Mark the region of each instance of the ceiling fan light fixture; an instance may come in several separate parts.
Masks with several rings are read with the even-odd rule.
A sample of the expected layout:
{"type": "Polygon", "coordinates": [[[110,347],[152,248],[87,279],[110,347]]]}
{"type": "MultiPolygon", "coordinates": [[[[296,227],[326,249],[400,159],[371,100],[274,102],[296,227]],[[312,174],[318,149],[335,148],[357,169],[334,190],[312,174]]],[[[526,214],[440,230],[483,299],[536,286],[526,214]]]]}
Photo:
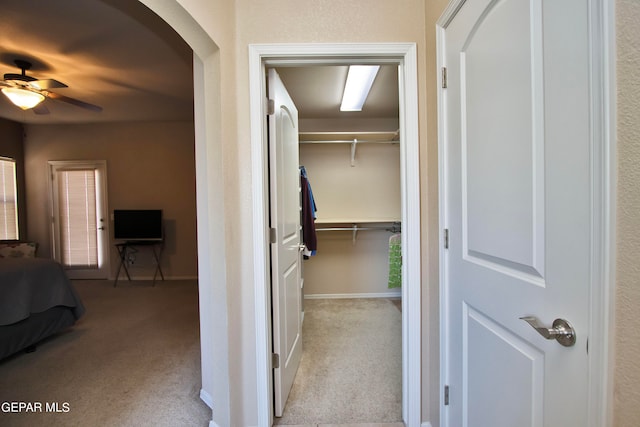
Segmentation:
{"type": "Polygon", "coordinates": [[[24,110],[30,109],[36,106],[45,99],[45,96],[38,92],[31,91],[27,89],[18,88],[12,87],[6,87],[2,89],[2,93],[15,105],[24,110]]]}
{"type": "Polygon", "coordinates": [[[378,72],[380,67],[379,65],[351,65],[349,68],[344,90],[340,111],[362,111],[362,107],[368,96],[370,90],[378,72]]]}

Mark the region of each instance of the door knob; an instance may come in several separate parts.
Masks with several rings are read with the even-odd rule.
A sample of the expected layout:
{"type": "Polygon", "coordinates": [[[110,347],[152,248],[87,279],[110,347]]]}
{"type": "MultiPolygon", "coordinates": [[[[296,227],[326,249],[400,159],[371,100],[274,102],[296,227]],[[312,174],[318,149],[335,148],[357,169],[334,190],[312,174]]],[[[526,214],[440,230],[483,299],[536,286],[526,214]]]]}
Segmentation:
{"type": "Polygon", "coordinates": [[[564,346],[569,347],[574,345],[576,341],[576,334],[574,329],[568,321],[559,318],[554,320],[552,327],[548,328],[541,324],[537,318],[532,316],[527,316],[519,318],[529,323],[540,335],[549,340],[556,339],[558,343],[564,346]]]}

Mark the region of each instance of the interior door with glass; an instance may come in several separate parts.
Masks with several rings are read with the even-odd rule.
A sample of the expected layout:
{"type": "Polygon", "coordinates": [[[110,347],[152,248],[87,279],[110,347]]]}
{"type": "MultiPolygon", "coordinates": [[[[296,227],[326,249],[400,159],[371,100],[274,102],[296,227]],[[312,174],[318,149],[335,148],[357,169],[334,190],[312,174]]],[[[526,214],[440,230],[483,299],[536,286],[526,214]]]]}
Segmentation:
{"type": "Polygon", "coordinates": [[[51,206],[53,249],[54,258],[63,265],[69,277],[73,279],[107,279],[109,272],[109,241],[106,190],[106,161],[51,161],[49,162],[51,185],[51,206]]]}

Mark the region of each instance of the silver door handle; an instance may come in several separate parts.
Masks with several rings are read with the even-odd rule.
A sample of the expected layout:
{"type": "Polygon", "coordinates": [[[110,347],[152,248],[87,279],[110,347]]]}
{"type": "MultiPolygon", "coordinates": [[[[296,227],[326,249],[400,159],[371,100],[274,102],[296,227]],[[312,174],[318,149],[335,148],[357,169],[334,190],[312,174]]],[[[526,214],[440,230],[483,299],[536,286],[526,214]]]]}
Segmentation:
{"type": "Polygon", "coordinates": [[[558,343],[564,346],[569,347],[574,345],[576,341],[576,334],[574,329],[568,321],[559,318],[554,320],[552,327],[548,328],[542,325],[536,317],[530,316],[527,316],[519,318],[529,323],[540,335],[549,340],[556,339],[558,343]]]}

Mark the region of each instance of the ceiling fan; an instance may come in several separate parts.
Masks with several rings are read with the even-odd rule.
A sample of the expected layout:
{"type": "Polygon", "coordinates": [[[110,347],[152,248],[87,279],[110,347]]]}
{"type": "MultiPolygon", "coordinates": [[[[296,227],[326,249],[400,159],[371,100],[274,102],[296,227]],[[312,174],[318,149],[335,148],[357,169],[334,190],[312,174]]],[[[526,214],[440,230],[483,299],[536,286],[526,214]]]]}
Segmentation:
{"type": "Polygon", "coordinates": [[[65,84],[53,79],[37,79],[26,74],[26,71],[30,69],[32,65],[29,61],[17,59],[14,62],[21,71],[21,74],[11,73],[4,74],[4,80],[0,81],[0,86],[3,93],[17,106],[24,110],[31,109],[37,114],[49,114],[48,108],[40,103],[46,98],[66,102],[76,106],[96,112],[102,111],[102,107],[72,98],[50,91],[50,89],[64,88],[69,87],[65,84]]]}

